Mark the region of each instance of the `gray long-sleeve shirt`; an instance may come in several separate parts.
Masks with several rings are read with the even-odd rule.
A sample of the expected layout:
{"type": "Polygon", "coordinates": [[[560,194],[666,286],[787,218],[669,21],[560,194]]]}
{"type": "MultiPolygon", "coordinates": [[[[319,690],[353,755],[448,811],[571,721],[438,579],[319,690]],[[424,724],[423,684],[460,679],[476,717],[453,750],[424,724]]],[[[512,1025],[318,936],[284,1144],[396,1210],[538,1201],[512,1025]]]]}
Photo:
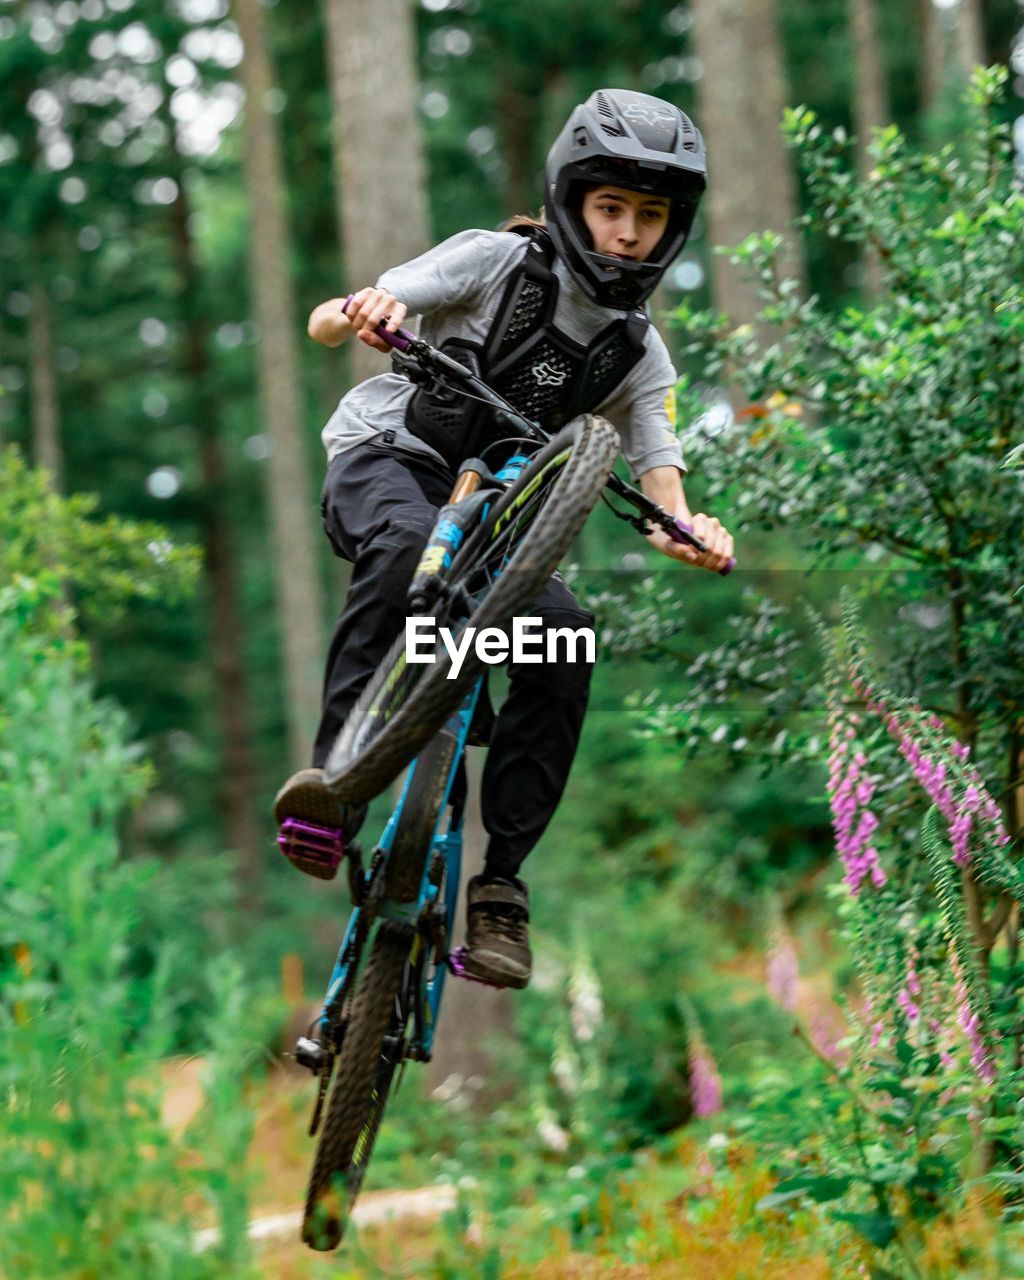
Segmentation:
{"type": "MultiPolygon", "coordinates": [[[[385,272],[376,283],[421,317],[420,335],[436,347],[452,337],[484,342],[501,302],[509,275],[527,252],[528,238],[515,233],[466,230],[409,262],[385,272]]],[[[651,326],[646,330],[644,354],[613,392],[596,410],[619,431],[622,453],[634,479],[656,466],[673,465],[686,474],[680,444],[673,428],[673,400],[676,374],[661,336],[651,326]]],[[[390,430],[395,433],[395,447],[437,459],[440,455],[405,428],[406,409],[415,389],[407,379],[390,371],[362,382],[345,395],[323,429],[322,438],[329,460],[350,447],[390,430]]],[[[553,325],[571,339],[586,345],[613,320],[625,314],[597,305],[578,289],[561,260],[556,257],[554,267],[560,285],[553,325]]]]}

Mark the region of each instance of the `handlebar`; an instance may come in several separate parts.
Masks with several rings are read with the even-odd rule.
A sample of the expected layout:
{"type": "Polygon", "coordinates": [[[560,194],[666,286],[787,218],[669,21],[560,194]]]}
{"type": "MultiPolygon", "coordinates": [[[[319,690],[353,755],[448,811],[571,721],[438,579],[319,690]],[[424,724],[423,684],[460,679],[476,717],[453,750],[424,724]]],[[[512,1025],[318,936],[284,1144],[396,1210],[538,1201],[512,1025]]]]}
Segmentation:
{"type": "MultiPolygon", "coordinates": [[[[700,551],[707,551],[707,545],[694,534],[692,526],[678,518],[674,520],[675,528],[666,528],[665,531],[670,539],[678,543],[691,546],[700,551]]],[[[736,557],[732,556],[724,567],[717,571],[720,576],[727,576],[736,566],[736,557]]]]}
{"type": "MultiPolygon", "coordinates": [[[[640,491],[612,476],[608,486],[641,511],[641,517],[633,522],[643,532],[647,532],[644,526],[645,519],[651,521],[663,530],[673,542],[689,546],[701,553],[708,551],[708,545],[695,534],[691,525],[670,515],[640,491]]],[[[383,320],[376,328],[376,332],[388,345],[402,354],[406,354],[415,346],[437,355],[447,373],[458,371],[479,390],[489,391],[499,411],[511,411],[514,417],[524,421],[508,404],[501,410],[501,400],[460,365],[428,347],[411,332],[400,327],[395,332],[387,331],[386,324],[383,320]]],[[[720,576],[727,576],[736,565],[736,557],[730,557],[728,563],[718,571],[720,576]]],[[[342,306],[345,313],[354,295],[350,294],[342,306]]]]}
{"type": "MultiPolygon", "coordinates": [[[[412,344],[416,340],[414,334],[400,327],[395,332],[387,331],[385,321],[376,326],[376,334],[393,348],[401,352],[407,352],[412,344]]],[[[347,315],[347,309],[354,295],[350,294],[345,300],[342,310],[347,315]]]]}

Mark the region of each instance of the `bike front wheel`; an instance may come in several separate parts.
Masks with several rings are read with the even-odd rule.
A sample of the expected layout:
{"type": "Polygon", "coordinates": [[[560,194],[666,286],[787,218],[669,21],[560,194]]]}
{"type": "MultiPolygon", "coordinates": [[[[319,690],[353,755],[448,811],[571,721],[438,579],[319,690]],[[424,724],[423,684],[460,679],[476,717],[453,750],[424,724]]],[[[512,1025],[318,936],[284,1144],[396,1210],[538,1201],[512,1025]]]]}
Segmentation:
{"type": "Polygon", "coordinates": [[[395,1073],[400,1061],[407,1014],[403,999],[404,974],[409,959],[413,930],[408,926],[384,920],[379,927],[354,998],[308,1185],[302,1230],[303,1241],[317,1251],[333,1250],[340,1243],[369,1161],[395,1073]]]}
{"type": "MultiPolygon", "coordinates": [[[[530,607],[554,572],[600,496],[618,453],[619,441],[614,428],[603,418],[586,415],[575,420],[541,449],[515,483],[497,499],[480,526],[472,532],[453,563],[448,583],[449,591],[463,586],[476,603],[458,627],[507,629],[511,619],[530,607]]],[[[324,769],[328,783],[340,798],[350,803],[364,803],[382,792],[441,727],[485,666],[471,646],[457,677],[450,679],[451,661],[446,649],[440,650],[431,664],[408,664],[404,634],[399,636],[354,706],[333,745],[324,769]]]]}

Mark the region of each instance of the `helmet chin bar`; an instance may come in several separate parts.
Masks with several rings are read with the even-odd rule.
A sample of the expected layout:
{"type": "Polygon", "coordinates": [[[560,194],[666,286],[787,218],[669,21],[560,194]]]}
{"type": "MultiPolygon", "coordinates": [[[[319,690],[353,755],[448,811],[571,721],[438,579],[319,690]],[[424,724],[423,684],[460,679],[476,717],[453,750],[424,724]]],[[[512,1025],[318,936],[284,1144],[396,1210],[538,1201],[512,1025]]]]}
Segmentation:
{"type": "Polygon", "coordinates": [[[621,259],[594,251],[592,238],[579,210],[573,210],[558,229],[565,242],[564,258],[571,273],[587,295],[599,304],[625,310],[641,306],[655,289],[668,267],[685,245],[695,210],[691,207],[678,217],[674,211],[665,233],[659,241],[652,256],[641,262],[621,259]]]}
{"type": "Polygon", "coordinates": [[[609,282],[614,283],[618,280],[640,286],[645,283],[644,276],[653,273],[660,274],[664,268],[657,262],[648,260],[642,262],[621,259],[613,255],[602,254],[596,251],[590,251],[585,255],[589,261],[606,273],[609,282]]]}

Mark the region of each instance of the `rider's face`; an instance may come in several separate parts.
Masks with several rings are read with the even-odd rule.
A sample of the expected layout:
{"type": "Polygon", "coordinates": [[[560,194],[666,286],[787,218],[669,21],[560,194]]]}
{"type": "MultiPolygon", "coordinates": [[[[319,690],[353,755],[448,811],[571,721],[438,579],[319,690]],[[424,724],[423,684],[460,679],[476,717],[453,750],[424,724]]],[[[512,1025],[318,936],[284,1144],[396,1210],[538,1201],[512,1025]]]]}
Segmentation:
{"type": "Polygon", "coordinates": [[[602,186],[586,191],[582,208],[583,219],[592,237],[594,250],[599,253],[637,261],[646,261],[664,233],[669,219],[670,205],[668,199],[613,186],[602,186]]]}

